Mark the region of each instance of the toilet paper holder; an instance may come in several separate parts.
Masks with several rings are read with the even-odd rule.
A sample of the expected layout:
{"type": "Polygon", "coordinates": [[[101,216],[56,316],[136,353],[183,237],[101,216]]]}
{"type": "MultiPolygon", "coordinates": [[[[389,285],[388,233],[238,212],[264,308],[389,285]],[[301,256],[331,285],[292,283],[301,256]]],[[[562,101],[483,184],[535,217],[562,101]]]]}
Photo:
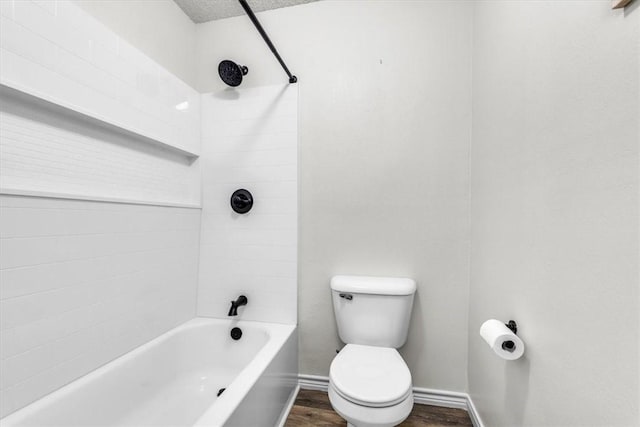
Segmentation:
{"type": "Polygon", "coordinates": [[[517,334],[517,325],[515,321],[510,319],[508,323],[505,323],[505,326],[509,329],[515,334],[517,334]]]}
{"type": "Polygon", "coordinates": [[[525,345],[521,338],[517,336],[517,324],[515,320],[510,320],[506,323],[497,319],[489,319],[484,322],[480,328],[480,335],[483,339],[497,356],[505,360],[515,360],[520,358],[524,353],[525,345]]]}
{"type": "MultiPolygon", "coordinates": [[[[503,350],[510,352],[512,352],[516,349],[515,344],[512,340],[508,340],[508,341],[503,342],[501,346],[503,350]]],[[[509,320],[509,322],[504,325],[509,329],[515,334],[517,334],[517,325],[515,321],[513,320],[509,320]]]]}

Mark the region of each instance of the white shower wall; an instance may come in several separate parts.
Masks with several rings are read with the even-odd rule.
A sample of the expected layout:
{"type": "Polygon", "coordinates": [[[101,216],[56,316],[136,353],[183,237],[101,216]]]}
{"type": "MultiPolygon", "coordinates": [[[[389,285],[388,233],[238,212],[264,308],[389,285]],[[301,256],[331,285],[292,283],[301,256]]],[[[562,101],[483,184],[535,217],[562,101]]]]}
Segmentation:
{"type": "Polygon", "coordinates": [[[0,1],[0,84],[0,384],[0,417],[30,403],[195,316],[200,222],[200,175],[197,157],[200,126],[199,94],[69,1],[23,2],[0,1]],[[185,101],[189,102],[189,109],[174,108],[185,101]]]}
{"type": "Polygon", "coordinates": [[[0,1],[0,83],[119,127],[175,148],[197,155],[199,150],[199,94],[164,68],[106,27],[72,2],[64,0],[38,1],[23,0],[19,1],[0,1]]]}
{"type": "Polygon", "coordinates": [[[0,370],[0,416],[6,415],[102,365],[194,316],[195,307],[200,210],[194,209],[148,206],[2,195],[0,201],[0,370]]]}
{"type": "Polygon", "coordinates": [[[202,153],[203,199],[198,304],[198,314],[202,316],[226,317],[232,300],[244,293],[250,302],[238,311],[241,319],[296,324],[297,315],[297,85],[277,85],[246,89],[229,89],[202,96],[202,153]],[[234,214],[230,206],[230,195],[240,187],[249,190],[255,199],[253,209],[245,215],[234,214]]]}
{"type": "Polygon", "coordinates": [[[180,153],[164,149],[126,135],[98,127],[81,118],[62,113],[59,108],[36,101],[35,97],[21,94],[17,91],[2,87],[0,93],[0,188],[3,193],[40,195],[45,194],[64,197],[143,202],[148,203],[187,206],[198,206],[200,198],[199,178],[200,174],[196,162],[180,153]]]}
{"type": "Polygon", "coordinates": [[[115,33],[68,1],[1,2],[2,34],[2,89],[0,197],[0,372],[0,417],[11,413],[196,315],[226,317],[229,300],[245,292],[250,304],[239,311],[243,319],[296,323],[297,201],[297,86],[281,86],[223,92],[201,96],[115,33]],[[256,200],[253,212],[241,217],[230,213],[229,195],[240,186],[253,191],[256,200]],[[200,100],[205,101],[203,126],[206,154],[199,160],[200,100]],[[203,204],[206,218],[201,226],[200,163],[207,162],[203,204]],[[196,304],[200,249],[203,263],[200,303],[196,304]],[[190,109],[175,109],[187,99],[190,109]]]}
{"type": "Polygon", "coordinates": [[[17,2],[0,1],[0,82],[2,86],[0,93],[0,161],[1,173],[0,188],[3,193],[53,193],[60,195],[182,205],[199,205],[199,171],[196,156],[200,148],[200,94],[71,2],[62,0],[39,2],[25,0],[17,2]]]}

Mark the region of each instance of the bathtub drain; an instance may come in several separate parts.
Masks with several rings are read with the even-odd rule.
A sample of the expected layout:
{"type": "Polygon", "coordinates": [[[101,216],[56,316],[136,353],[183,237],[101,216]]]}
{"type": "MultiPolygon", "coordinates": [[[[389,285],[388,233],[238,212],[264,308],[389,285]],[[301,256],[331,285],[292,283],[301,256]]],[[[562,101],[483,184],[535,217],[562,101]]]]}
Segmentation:
{"type": "Polygon", "coordinates": [[[217,394],[218,398],[226,389],[227,388],[223,388],[219,389],[219,390],[217,394]]]}
{"type": "Polygon", "coordinates": [[[236,327],[234,327],[231,331],[230,335],[233,340],[239,340],[242,336],[242,331],[240,328],[236,327]]]}

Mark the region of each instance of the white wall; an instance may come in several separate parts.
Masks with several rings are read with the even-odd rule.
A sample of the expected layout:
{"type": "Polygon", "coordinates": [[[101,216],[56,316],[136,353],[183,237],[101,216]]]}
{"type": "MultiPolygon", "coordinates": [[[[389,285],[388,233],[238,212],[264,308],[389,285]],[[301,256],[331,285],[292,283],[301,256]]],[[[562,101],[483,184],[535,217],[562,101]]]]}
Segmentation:
{"type": "Polygon", "coordinates": [[[64,0],[35,2],[23,0],[14,2],[0,1],[0,83],[62,106],[74,112],[114,125],[131,133],[156,141],[156,145],[169,146],[197,155],[199,151],[199,115],[198,94],[191,88],[70,1],[64,0]],[[177,105],[188,107],[178,111],[177,105]]]}
{"type": "Polygon", "coordinates": [[[150,57],[154,58],[162,66],[194,88],[196,84],[196,38],[195,34],[196,25],[190,20],[173,0],[110,0],[106,1],[92,0],[73,0],[76,4],[106,25],[114,32],[150,57]]]}
{"type": "Polygon", "coordinates": [[[229,89],[202,96],[203,172],[203,198],[198,306],[198,315],[226,318],[232,301],[243,293],[250,302],[238,310],[240,319],[296,324],[297,316],[297,214],[298,205],[297,174],[297,85],[275,85],[258,88],[229,89]],[[240,187],[249,190],[254,198],[253,208],[247,214],[237,214],[230,208],[230,195],[240,187]]]}
{"type": "MultiPolygon", "coordinates": [[[[463,2],[324,1],[257,14],[290,69],[299,77],[300,210],[299,287],[300,372],[327,376],[330,362],[341,345],[336,333],[329,289],[330,276],[338,274],[409,276],[419,283],[408,344],[402,351],[410,366],[416,386],[458,390],[466,388],[468,261],[468,155],[470,136],[471,74],[471,9],[463,2]]],[[[217,75],[218,61],[228,58],[250,67],[242,87],[286,83],[286,76],[246,16],[198,25],[199,91],[214,91],[224,88],[217,75]]]]}
{"type": "Polygon", "coordinates": [[[611,11],[609,1],[523,2],[476,2],[474,20],[474,58],[473,136],[471,164],[472,226],[471,284],[469,327],[469,393],[487,426],[630,426],[639,424],[638,283],[638,173],[640,98],[640,10],[611,11]],[[477,334],[482,321],[493,318],[518,320],[519,334],[527,344],[525,356],[513,363],[497,359],[477,334]]]}
{"type": "Polygon", "coordinates": [[[199,124],[199,94],[68,1],[0,2],[2,66],[0,76],[2,83],[31,94],[27,95],[3,86],[0,92],[0,418],[57,389],[196,315],[196,304],[200,219],[200,210],[168,206],[200,205],[200,175],[197,160],[167,145],[179,146],[190,139],[199,143],[199,126],[188,126],[193,119],[199,124]],[[107,120],[117,116],[131,124],[151,127],[151,136],[169,136],[166,146],[77,113],[69,109],[107,120]],[[174,107],[183,94],[192,97],[192,111],[184,115],[174,107]],[[69,110],[37,99],[39,95],[52,102],[62,101],[69,110]],[[134,204],[96,202],[91,199],[129,201],[134,204]],[[45,194],[56,198],[26,197],[45,194]]]}
{"type": "Polygon", "coordinates": [[[5,415],[35,400],[187,320],[195,316],[200,211],[195,209],[131,205],[2,195],[0,201],[0,370],[0,417],[5,415]]]}

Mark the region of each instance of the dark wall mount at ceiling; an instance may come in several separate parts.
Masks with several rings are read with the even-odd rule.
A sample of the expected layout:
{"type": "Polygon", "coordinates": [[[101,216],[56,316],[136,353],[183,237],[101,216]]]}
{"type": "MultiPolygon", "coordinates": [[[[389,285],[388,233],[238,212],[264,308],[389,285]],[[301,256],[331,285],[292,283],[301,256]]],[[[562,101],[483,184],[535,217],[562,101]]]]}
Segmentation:
{"type": "Polygon", "coordinates": [[[268,36],[249,5],[246,0],[239,0],[239,2],[254,25],[278,61],[286,73],[289,78],[289,83],[297,83],[297,77],[291,73],[268,36]]]}

